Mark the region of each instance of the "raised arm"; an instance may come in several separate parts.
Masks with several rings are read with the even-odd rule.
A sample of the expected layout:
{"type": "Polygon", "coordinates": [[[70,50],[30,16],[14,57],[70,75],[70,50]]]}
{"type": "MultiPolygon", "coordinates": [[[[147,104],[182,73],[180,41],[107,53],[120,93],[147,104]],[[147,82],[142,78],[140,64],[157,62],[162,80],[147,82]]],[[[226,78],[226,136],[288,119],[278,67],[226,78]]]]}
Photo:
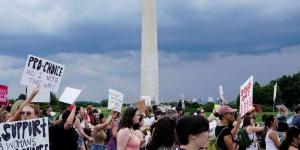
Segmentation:
{"type": "Polygon", "coordinates": [[[66,130],[70,129],[73,125],[74,118],[75,116],[76,107],[74,104],[74,106],[65,123],[64,124],[64,129],[66,130]]]}
{"type": "Polygon", "coordinates": [[[234,126],[234,127],[231,131],[232,136],[235,137],[237,133],[239,128],[242,121],[241,117],[238,117],[235,125],[234,126]]]}
{"type": "Polygon", "coordinates": [[[16,121],[21,112],[22,108],[27,105],[30,104],[33,99],[39,91],[39,85],[36,89],[35,87],[29,97],[27,97],[27,98],[23,103],[18,109],[10,118],[8,121],[9,122],[16,121]]]}
{"type": "Polygon", "coordinates": [[[98,130],[106,128],[110,123],[112,119],[112,117],[113,116],[109,115],[105,122],[101,124],[99,124],[94,127],[95,130],[98,130]]]}

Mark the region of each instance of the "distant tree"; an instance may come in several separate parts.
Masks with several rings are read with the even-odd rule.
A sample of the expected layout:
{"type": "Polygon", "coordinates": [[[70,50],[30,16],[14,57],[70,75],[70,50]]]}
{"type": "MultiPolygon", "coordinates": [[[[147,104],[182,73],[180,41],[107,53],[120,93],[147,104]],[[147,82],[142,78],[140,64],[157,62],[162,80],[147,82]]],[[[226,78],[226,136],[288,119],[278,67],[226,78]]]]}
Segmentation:
{"type": "Polygon", "coordinates": [[[107,107],[108,105],[108,99],[103,99],[100,103],[101,107],[107,107]]]}
{"type": "Polygon", "coordinates": [[[208,102],[204,105],[203,109],[207,112],[212,112],[214,108],[214,103],[212,102],[208,102]]]}
{"type": "MultiPolygon", "coordinates": [[[[262,86],[257,82],[254,83],[253,92],[253,103],[255,104],[259,104],[265,107],[262,108],[271,107],[273,106],[273,98],[274,86],[277,81],[278,86],[277,89],[277,94],[275,104],[285,104],[288,108],[292,108],[296,105],[300,103],[300,72],[296,73],[297,74],[287,76],[287,75],[282,76],[282,77],[275,80],[270,81],[269,83],[264,86],[262,86]]],[[[236,105],[239,106],[239,96],[238,94],[236,101],[236,105]]]]}
{"type": "Polygon", "coordinates": [[[27,98],[25,94],[20,94],[17,99],[18,100],[26,100],[26,98],[27,98]]]}

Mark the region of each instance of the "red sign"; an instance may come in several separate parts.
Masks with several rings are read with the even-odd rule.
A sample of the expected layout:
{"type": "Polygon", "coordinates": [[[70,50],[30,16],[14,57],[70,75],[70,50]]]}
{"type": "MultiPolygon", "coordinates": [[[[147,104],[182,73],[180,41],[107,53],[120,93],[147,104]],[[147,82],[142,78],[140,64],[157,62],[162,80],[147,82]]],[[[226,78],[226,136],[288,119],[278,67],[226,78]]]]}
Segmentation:
{"type": "Polygon", "coordinates": [[[7,105],[8,103],[7,97],[8,93],[8,87],[3,85],[0,85],[0,105],[7,105]]]}

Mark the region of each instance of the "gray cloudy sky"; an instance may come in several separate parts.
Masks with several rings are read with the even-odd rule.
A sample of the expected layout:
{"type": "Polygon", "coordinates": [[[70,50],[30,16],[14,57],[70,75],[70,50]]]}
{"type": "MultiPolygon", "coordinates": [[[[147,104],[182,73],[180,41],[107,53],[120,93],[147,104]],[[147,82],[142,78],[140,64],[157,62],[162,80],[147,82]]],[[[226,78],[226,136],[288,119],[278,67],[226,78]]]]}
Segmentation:
{"type": "MultiPolygon", "coordinates": [[[[229,0],[225,1],[191,0],[187,1],[177,0],[162,0],[157,3],[159,62],[160,94],[162,98],[177,97],[182,93],[187,97],[218,97],[218,86],[222,83],[225,95],[229,99],[235,99],[238,94],[240,85],[254,74],[254,80],[264,84],[285,74],[298,73],[300,66],[299,60],[300,52],[300,1],[296,0],[261,1],[251,0],[229,0]]],[[[28,53],[52,60],[65,65],[66,71],[58,94],[58,96],[67,85],[78,89],[87,83],[87,87],[82,93],[78,100],[98,100],[107,97],[108,87],[124,92],[125,97],[139,97],[141,30],[141,1],[128,1],[112,0],[108,1],[98,0],[83,1],[77,0],[44,1],[36,0],[16,1],[0,0],[0,84],[9,85],[9,98],[15,98],[26,89],[19,84],[28,53]]]]}

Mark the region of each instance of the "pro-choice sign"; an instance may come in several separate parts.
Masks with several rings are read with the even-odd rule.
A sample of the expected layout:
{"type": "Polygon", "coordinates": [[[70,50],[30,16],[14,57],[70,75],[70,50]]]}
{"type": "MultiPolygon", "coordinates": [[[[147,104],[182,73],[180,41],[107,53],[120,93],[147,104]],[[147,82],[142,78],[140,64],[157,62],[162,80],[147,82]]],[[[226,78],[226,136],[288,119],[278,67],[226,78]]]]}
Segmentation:
{"type": "Polygon", "coordinates": [[[28,120],[13,122],[4,123],[0,124],[0,150],[49,150],[49,136],[48,123],[48,119],[49,118],[46,117],[42,118],[30,120],[28,120]]]}
{"type": "Polygon", "coordinates": [[[30,55],[28,55],[23,74],[21,81],[22,86],[23,85],[30,86],[35,86],[39,85],[41,87],[39,88],[44,88],[48,89],[53,92],[57,92],[65,69],[65,66],[45,59],[36,56],[30,55]]]}

